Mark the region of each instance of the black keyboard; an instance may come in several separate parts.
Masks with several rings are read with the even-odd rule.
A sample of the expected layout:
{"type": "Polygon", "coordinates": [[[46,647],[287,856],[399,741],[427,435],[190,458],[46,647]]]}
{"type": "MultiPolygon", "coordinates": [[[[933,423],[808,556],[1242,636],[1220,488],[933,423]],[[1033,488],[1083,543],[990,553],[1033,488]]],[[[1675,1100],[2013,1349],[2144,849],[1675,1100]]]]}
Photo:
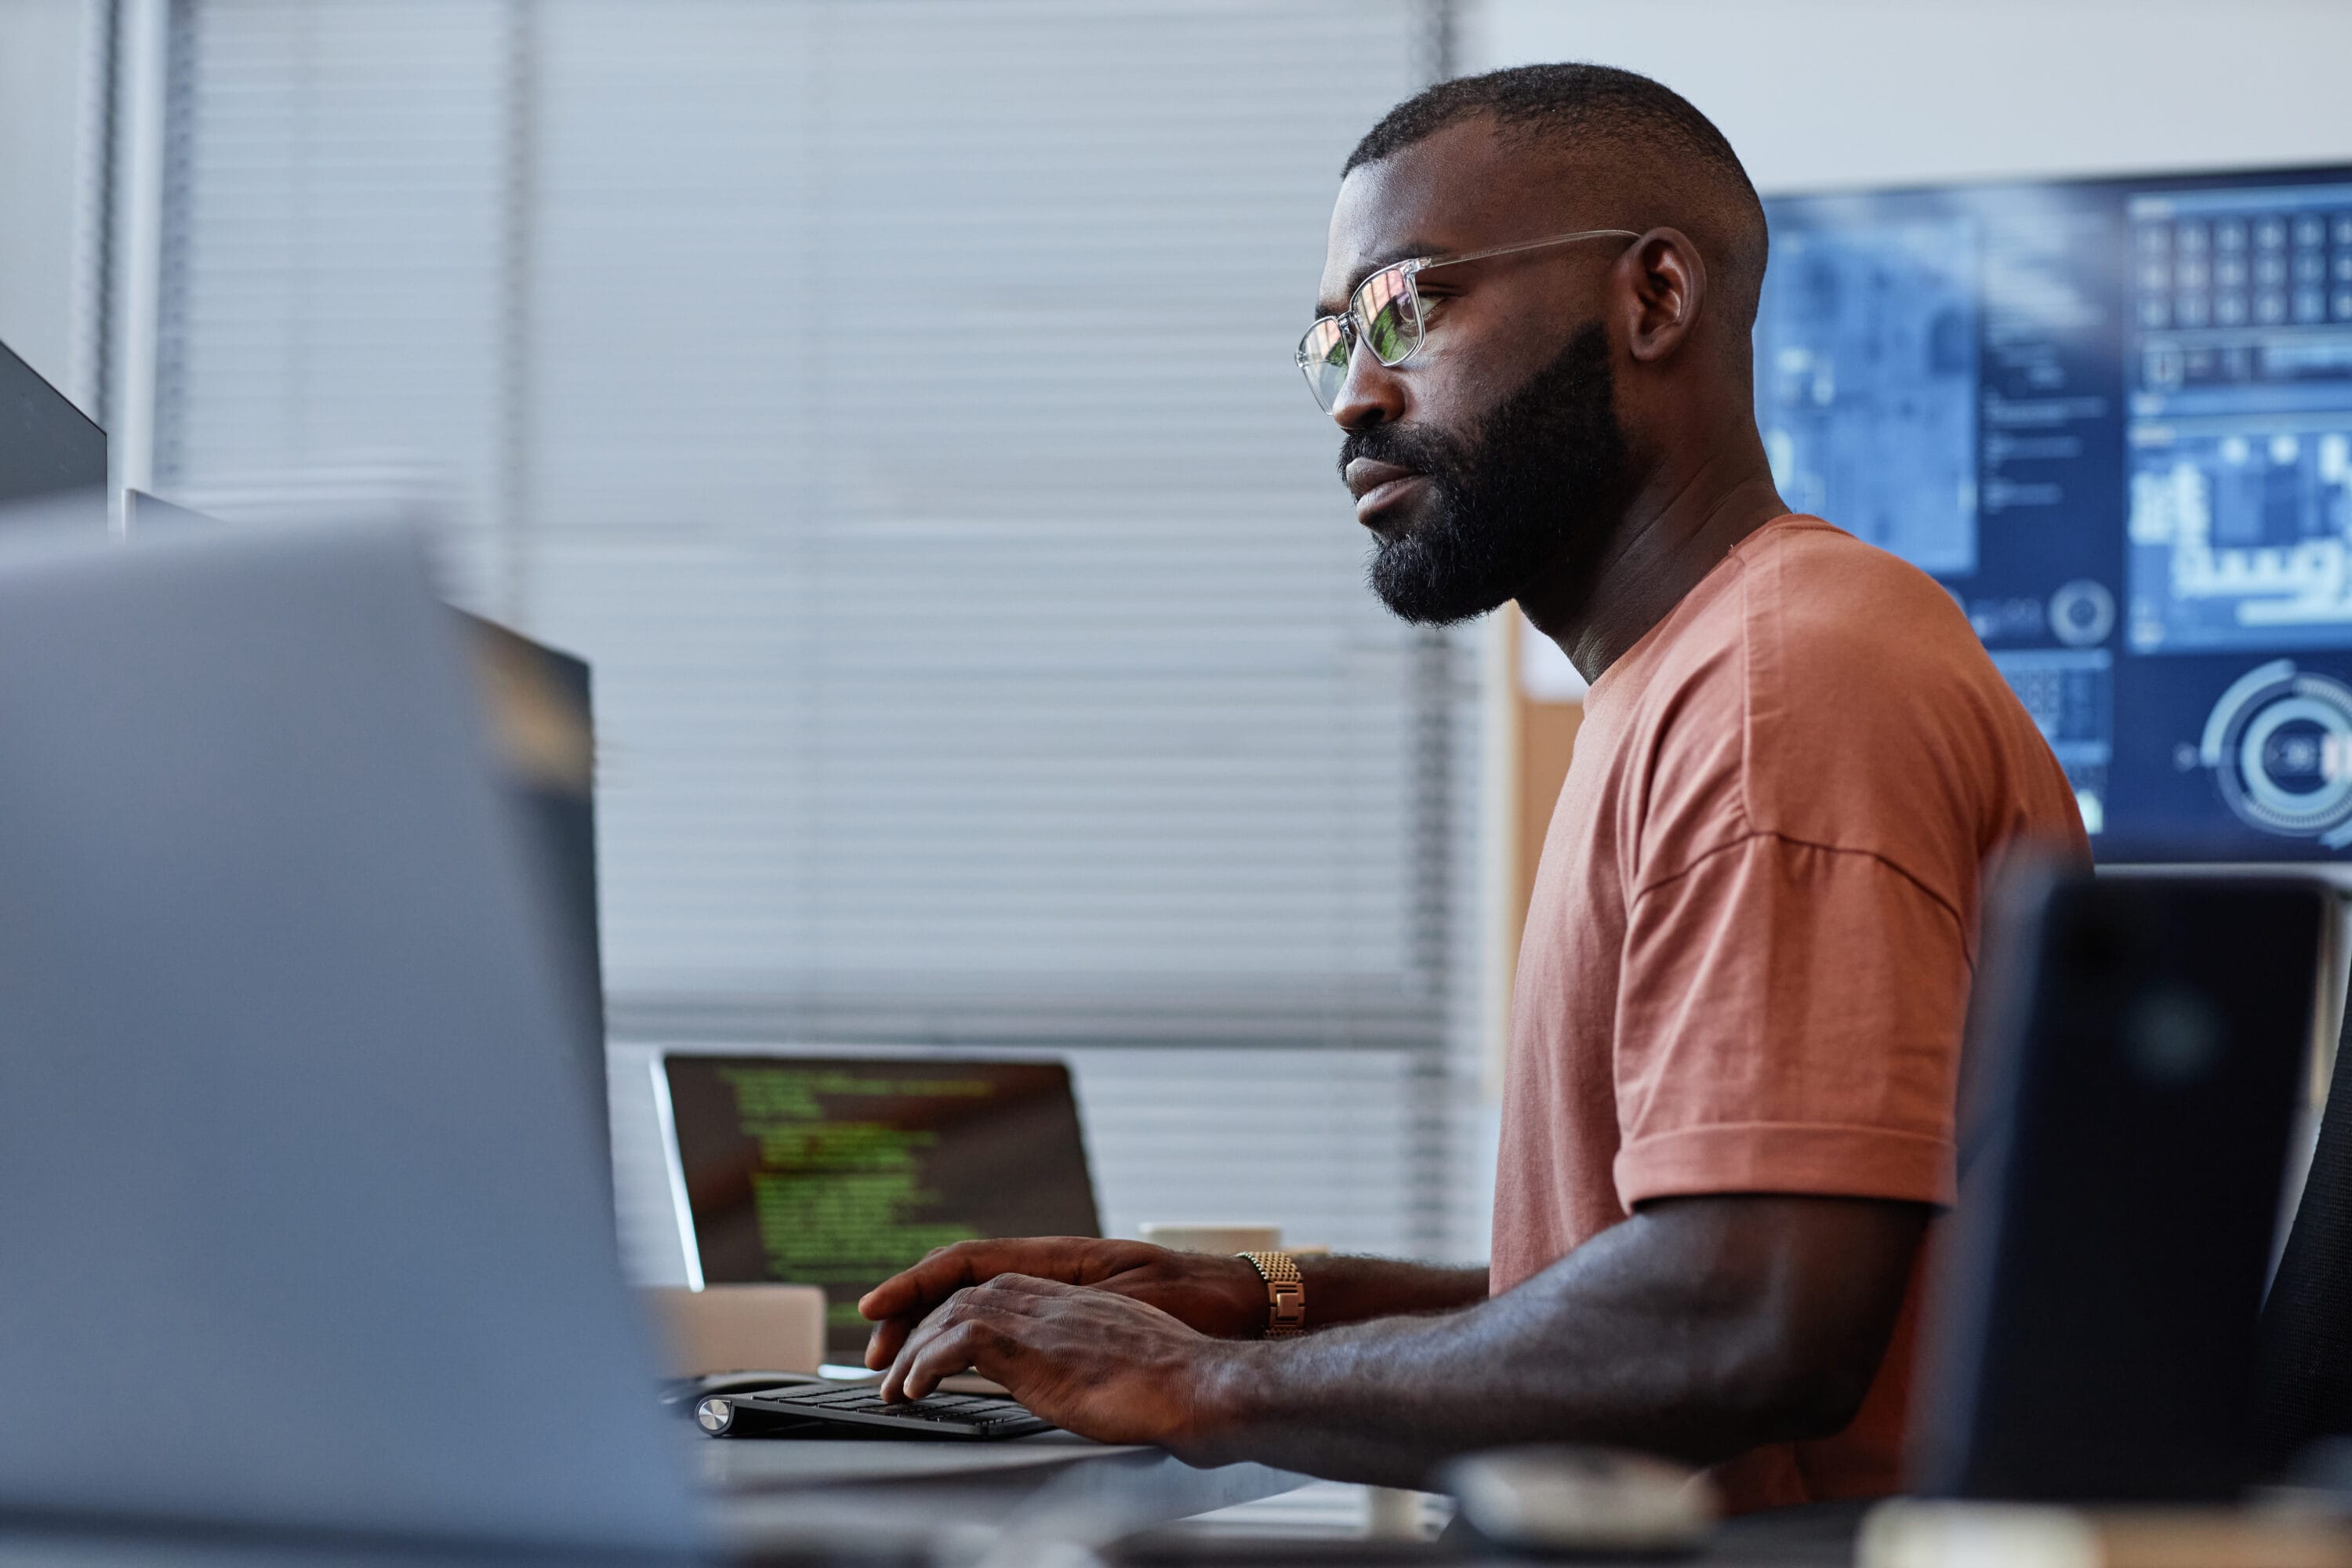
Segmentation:
{"type": "Polygon", "coordinates": [[[920,1400],[893,1404],[884,1402],[872,1384],[847,1387],[794,1386],[705,1397],[696,1404],[697,1423],[713,1437],[848,1435],[840,1429],[851,1426],[865,1434],[933,1439],[994,1440],[1054,1430],[1052,1426],[1006,1396],[936,1394],[920,1400]]]}

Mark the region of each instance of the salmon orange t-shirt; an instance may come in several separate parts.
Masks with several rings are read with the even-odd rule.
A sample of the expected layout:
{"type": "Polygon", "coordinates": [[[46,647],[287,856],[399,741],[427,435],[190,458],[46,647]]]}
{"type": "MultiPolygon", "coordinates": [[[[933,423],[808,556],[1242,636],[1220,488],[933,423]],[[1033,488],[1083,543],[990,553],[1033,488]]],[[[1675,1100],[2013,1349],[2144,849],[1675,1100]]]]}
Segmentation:
{"type": "MultiPolygon", "coordinates": [[[[1508,1291],[1654,1198],[1748,1193],[1874,1197],[1948,1205],[1956,1195],[1955,1110],[1962,1026],[1976,952],[1979,882],[1988,857],[2023,839],[2087,860],[2087,840],[2064,773],[1950,596],[1925,574],[1811,517],[1786,516],[1753,533],[1593,684],[1535,881],[1514,992],[1494,1229],[1493,1289],[1508,1291]]],[[[1716,1474],[1735,1510],[1897,1490],[1919,1277],[1916,1268],[1893,1342],[1855,1422],[1836,1436],[1748,1451],[1716,1474]]]]}

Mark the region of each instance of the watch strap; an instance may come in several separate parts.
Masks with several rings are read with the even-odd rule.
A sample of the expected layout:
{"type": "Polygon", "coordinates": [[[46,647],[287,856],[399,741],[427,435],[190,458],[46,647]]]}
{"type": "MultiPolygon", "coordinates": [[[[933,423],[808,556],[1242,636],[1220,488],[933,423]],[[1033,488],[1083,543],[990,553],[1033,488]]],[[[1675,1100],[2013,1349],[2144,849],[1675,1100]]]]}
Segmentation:
{"type": "Polygon", "coordinates": [[[1305,1293],[1302,1276],[1294,1257],[1285,1252],[1244,1252],[1237,1255],[1251,1263],[1267,1286],[1268,1319],[1263,1336],[1268,1339],[1295,1338],[1304,1331],[1306,1320],[1305,1293]]]}

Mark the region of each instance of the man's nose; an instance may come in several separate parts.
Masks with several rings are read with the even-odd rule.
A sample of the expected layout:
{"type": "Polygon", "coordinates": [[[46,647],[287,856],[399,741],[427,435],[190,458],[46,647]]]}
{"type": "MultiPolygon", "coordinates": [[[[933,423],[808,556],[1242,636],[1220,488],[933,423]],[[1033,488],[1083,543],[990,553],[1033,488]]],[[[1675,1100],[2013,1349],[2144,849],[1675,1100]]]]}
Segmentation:
{"type": "Polygon", "coordinates": [[[1405,383],[1397,371],[1382,364],[1370,348],[1359,339],[1352,346],[1347,373],[1330,410],[1332,418],[1344,429],[1351,431],[1401,420],[1405,405],[1405,383]]]}

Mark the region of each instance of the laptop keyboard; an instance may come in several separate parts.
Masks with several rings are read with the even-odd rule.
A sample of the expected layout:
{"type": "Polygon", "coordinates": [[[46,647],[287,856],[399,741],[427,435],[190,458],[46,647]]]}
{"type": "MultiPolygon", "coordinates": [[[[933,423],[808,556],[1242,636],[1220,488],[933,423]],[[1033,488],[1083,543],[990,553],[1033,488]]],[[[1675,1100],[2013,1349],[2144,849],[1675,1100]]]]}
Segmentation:
{"type": "Polygon", "coordinates": [[[697,1408],[697,1422],[713,1436],[782,1435],[788,1429],[801,1436],[819,1435],[805,1423],[822,1423],[900,1436],[983,1440],[1018,1436],[1055,1429],[1014,1401],[1002,1396],[937,1394],[918,1401],[892,1404],[883,1401],[872,1384],[843,1388],[782,1388],[704,1399],[697,1408]]]}

